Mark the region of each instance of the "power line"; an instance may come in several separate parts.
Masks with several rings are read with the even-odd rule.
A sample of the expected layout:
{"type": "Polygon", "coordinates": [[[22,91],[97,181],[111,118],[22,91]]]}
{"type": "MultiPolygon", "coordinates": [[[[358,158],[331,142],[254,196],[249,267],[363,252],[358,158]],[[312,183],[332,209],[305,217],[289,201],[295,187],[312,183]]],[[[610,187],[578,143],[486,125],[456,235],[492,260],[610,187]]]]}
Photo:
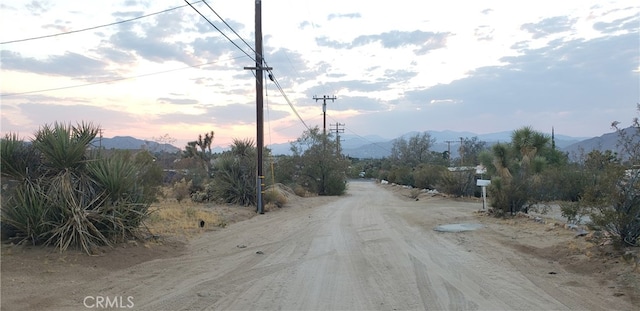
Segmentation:
{"type": "Polygon", "coordinates": [[[299,114],[293,105],[275,77],[272,71],[268,71],[268,76],[270,80],[274,83],[284,98],[295,114],[305,127],[307,130],[311,130],[299,114]]]}
{"type": "MultiPolygon", "coordinates": [[[[46,35],[35,37],[14,40],[2,42],[0,44],[7,44],[28,41],[47,38],[63,35],[71,34],[101,28],[120,24],[160,14],[189,6],[187,5],[183,5],[181,6],[172,8],[157,12],[129,19],[102,25],[76,30],[54,34],[46,35]]],[[[202,0],[193,3],[204,2],[202,0]]]]}
{"type": "MultiPolygon", "coordinates": [[[[217,63],[218,61],[204,63],[197,65],[193,65],[185,67],[156,72],[127,77],[95,82],[88,83],[54,88],[37,90],[23,92],[13,93],[4,93],[0,94],[0,97],[9,97],[13,96],[29,94],[45,92],[61,90],[75,88],[108,83],[131,79],[150,76],[172,72],[192,68],[198,68],[207,65],[217,63]]],[[[240,56],[230,59],[235,59],[240,58],[245,56],[240,56]]]]}
{"type": "MultiPolygon", "coordinates": [[[[296,110],[286,94],[273,74],[273,70],[268,70],[268,78],[272,81],[295,114],[305,127],[309,130],[311,130],[296,110]]],[[[184,1],[191,6],[197,13],[219,32],[229,41],[251,59],[255,62],[257,61],[233,41],[206,17],[186,0],[184,1]]],[[[255,53],[255,50],[233,29],[206,1],[202,1],[233,33],[255,53]]],[[[265,66],[265,67],[269,67],[263,55],[260,55],[265,66]]]]}
{"type": "MultiPolygon", "coordinates": [[[[255,53],[255,51],[236,31],[219,15],[206,1],[202,0],[203,3],[220,19],[236,36],[244,43],[255,53]]],[[[263,55],[260,56],[264,59],[263,55]]]]}
{"type": "Polygon", "coordinates": [[[199,11],[190,3],[186,0],[184,1],[204,19],[230,42],[252,60],[257,63],[254,57],[249,54],[244,50],[237,44],[232,40],[223,32],[216,26],[206,17],[199,11]]]}

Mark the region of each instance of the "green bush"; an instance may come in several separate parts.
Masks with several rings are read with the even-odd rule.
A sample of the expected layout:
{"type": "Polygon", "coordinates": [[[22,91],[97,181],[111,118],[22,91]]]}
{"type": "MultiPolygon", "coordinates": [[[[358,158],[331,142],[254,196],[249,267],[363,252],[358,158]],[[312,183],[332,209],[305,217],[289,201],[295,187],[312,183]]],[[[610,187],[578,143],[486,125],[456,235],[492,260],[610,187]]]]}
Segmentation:
{"type": "Polygon", "coordinates": [[[437,165],[432,165],[420,164],[413,172],[414,187],[424,189],[435,189],[440,182],[443,175],[448,171],[446,167],[437,165]]]}
{"type": "Polygon", "coordinates": [[[455,196],[461,197],[464,196],[473,196],[476,189],[475,180],[475,170],[470,170],[450,171],[446,170],[442,172],[438,188],[439,191],[455,196]]]}
{"type": "Polygon", "coordinates": [[[247,206],[257,204],[257,195],[256,191],[257,181],[257,175],[256,150],[251,140],[235,140],[231,151],[222,154],[216,161],[214,167],[214,176],[211,182],[206,189],[207,197],[208,200],[218,200],[227,203],[237,204],[247,206]]]}

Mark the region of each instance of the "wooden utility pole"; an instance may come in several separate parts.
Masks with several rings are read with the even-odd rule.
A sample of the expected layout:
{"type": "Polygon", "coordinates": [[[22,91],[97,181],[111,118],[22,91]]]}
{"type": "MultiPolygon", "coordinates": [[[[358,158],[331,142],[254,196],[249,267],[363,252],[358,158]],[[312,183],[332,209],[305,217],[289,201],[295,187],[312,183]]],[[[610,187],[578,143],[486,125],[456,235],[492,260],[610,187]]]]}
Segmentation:
{"type": "Polygon", "coordinates": [[[262,197],[264,184],[263,165],[264,133],[264,121],[263,98],[263,71],[273,69],[270,67],[265,67],[263,57],[261,11],[261,0],[255,0],[255,67],[244,67],[244,69],[256,71],[256,97],[257,131],[256,147],[257,149],[257,179],[256,184],[257,206],[257,212],[260,214],[264,214],[262,197]]]}
{"type": "Polygon", "coordinates": [[[451,164],[451,151],[450,144],[454,142],[457,142],[455,141],[447,140],[449,141],[444,141],[447,143],[448,147],[448,152],[447,150],[448,154],[447,153],[448,160],[447,158],[448,162],[448,165],[450,168],[451,164]]]}
{"type": "Polygon", "coordinates": [[[344,133],[344,128],[345,124],[337,123],[336,124],[332,124],[329,126],[335,126],[335,129],[333,130],[336,134],[336,152],[337,156],[340,156],[340,133],[344,133]],[[339,127],[342,126],[342,128],[339,127]]]}
{"type": "Polygon", "coordinates": [[[461,162],[460,166],[463,167],[464,165],[464,158],[463,137],[460,137],[460,147],[459,149],[461,158],[461,162]]]}
{"type": "Polygon", "coordinates": [[[321,98],[315,96],[312,98],[316,100],[316,102],[319,100],[323,100],[323,134],[327,135],[326,134],[326,104],[327,100],[335,101],[336,99],[336,97],[334,96],[330,97],[326,95],[325,95],[321,98]]]}

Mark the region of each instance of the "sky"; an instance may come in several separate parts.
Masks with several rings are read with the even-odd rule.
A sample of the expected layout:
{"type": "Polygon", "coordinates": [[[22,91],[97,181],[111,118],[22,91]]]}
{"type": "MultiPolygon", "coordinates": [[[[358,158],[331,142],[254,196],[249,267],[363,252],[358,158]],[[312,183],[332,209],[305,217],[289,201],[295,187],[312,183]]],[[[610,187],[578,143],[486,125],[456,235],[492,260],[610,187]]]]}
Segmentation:
{"type": "MultiPolygon", "coordinates": [[[[289,143],[302,135],[307,128],[323,127],[322,101],[313,98],[327,96],[337,98],[326,102],[326,123],[330,131],[338,122],[348,135],[391,139],[412,131],[465,131],[480,134],[511,131],[528,125],[537,131],[577,137],[593,137],[612,132],[611,122],[631,125],[640,97],[640,4],[634,0],[607,1],[571,0],[506,1],[502,0],[466,1],[263,0],[261,4],[264,59],[274,80],[264,80],[264,144],[289,143]]],[[[215,131],[214,146],[228,147],[234,139],[256,139],[256,72],[243,68],[255,66],[255,0],[199,1],[145,0],[85,1],[3,0],[0,4],[0,101],[2,134],[16,133],[28,140],[43,124],[90,122],[100,127],[104,137],[131,136],[145,140],[168,141],[181,148],[202,134],[215,131]]]]}

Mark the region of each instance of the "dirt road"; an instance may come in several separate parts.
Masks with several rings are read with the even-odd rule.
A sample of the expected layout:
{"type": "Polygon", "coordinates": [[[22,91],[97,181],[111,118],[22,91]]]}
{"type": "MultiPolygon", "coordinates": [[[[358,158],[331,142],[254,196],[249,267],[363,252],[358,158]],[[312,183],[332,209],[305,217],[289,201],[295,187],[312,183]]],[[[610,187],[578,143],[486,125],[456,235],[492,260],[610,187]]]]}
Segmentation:
{"type": "Polygon", "coordinates": [[[440,224],[479,222],[473,214],[481,205],[438,198],[416,201],[400,197],[372,182],[350,182],[347,196],[333,199],[330,203],[312,208],[292,206],[233,224],[222,230],[208,233],[191,242],[182,256],[154,260],[116,271],[101,273],[97,278],[62,282],[44,292],[36,293],[30,298],[1,297],[14,300],[12,306],[3,301],[3,310],[21,309],[74,310],[98,309],[98,299],[105,299],[113,306],[138,310],[575,310],[631,310],[635,308],[628,300],[612,295],[613,290],[600,280],[567,271],[556,262],[540,259],[505,244],[508,240],[492,223],[472,232],[446,233],[433,231],[440,224]]]}

